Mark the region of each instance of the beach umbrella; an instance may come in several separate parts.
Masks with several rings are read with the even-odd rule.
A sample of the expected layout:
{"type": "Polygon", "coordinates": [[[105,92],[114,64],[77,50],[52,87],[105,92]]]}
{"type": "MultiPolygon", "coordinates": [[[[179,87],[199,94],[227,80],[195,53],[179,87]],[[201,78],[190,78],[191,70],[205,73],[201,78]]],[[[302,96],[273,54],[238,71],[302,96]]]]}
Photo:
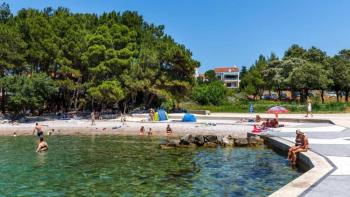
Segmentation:
{"type": "Polygon", "coordinates": [[[289,112],[285,107],[279,106],[276,106],[269,108],[267,112],[270,113],[274,113],[276,117],[277,118],[278,118],[278,114],[284,113],[288,113],[289,112]]]}

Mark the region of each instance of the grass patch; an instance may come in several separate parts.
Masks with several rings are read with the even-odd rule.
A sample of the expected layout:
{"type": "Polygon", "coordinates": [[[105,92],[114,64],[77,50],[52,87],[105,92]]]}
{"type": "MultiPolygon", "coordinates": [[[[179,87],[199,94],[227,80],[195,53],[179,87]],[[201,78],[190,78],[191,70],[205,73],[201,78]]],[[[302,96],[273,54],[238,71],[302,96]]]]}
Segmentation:
{"type": "MultiPolygon", "coordinates": [[[[248,113],[250,104],[251,103],[241,101],[230,104],[218,105],[219,106],[209,105],[200,105],[192,103],[183,104],[183,108],[190,110],[209,110],[212,112],[223,112],[244,113],[248,113]]],[[[252,102],[254,107],[254,111],[258,113],[262,113],[266,112],[269,108],[277,105],[285,107],[292,113],[306,113],[306,104],[300,104],[296,102],[288,102],[270,101],[266,101],[260,100],[262,101],[256,101],[252,102]]],[[[312,107],[313,109],[313,113],[339,113],[350,112],[350,103],[340,103],[332,102],[330,103],[313,103],[312,107]]]]}

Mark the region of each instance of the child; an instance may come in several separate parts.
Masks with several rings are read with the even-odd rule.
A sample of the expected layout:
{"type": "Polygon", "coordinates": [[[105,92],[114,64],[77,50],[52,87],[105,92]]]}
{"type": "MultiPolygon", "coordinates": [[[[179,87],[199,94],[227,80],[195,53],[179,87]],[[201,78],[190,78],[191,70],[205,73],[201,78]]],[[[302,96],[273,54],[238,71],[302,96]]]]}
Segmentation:
{"type": "Polygon", "coordinates": [[[166,133],[167,135],[171,135],[172,133],[172,129],[171,129],[169,124],[168,124],[166,129],[166,133]]]}
{"type": "Polygon", "coordinates": [[[152,128],[149,128],[148,135],[152,135],[152,128]]]}
{"type": "Polygon", "coordinates": [[[141,126],[140,130],[139,135],[144,135],[145,130],[144,126],[141,126]]]}

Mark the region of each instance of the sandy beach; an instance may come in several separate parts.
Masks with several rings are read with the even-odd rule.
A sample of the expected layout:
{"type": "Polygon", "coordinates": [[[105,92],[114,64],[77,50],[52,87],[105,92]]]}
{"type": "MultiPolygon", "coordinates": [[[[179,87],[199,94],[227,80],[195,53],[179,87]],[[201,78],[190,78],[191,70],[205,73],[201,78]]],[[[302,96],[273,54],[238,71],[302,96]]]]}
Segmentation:
{"type": "MultiPolygon", "coordinates": [[[[42,127],[46,136],[50,130],[52,135],[138,135],[140,127],[144,125],[146,133],[152,127],[153,135],[162,136],[166,136],[166,126],[169,124],[173,131],[172,136],[181,136],[189,133],[192,134],[204,134],[227,135],[231,135],[235,137],[242,137],[246,136],[247,132],[252,130],[252,125],[248,123],[243,124],[239,124],[234,121],[227,121],[223,122],[217,121],[200,121],[196,123],[185,123],[178,120],[171,120],[159,122],[151,122],[140,118],[128,117],[127,121],[124,126],[119,119],[103,120],[97,120],[95,125],[91,126],[91,121],[87,119],[77,120],[61,120],[43,121],[39,122],[42,126],[42,127]]],[[[32,135],[35,122],[29,123],[19,123],[18,125],[4,124],[0,124],[0,135],[13,135],[15,131],[17,136],[24,135],[32,135]]]]}

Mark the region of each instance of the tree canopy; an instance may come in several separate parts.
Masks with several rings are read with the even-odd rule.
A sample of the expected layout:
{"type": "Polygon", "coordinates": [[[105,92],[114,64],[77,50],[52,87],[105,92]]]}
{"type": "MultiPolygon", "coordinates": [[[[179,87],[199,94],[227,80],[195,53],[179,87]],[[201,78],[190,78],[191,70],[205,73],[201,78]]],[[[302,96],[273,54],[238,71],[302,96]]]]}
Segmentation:
{"type": "Polygon", "coordinates": [[[324,90],[335,90],[339,96],[341,91],[345,92],[347,102],[350,89],[350,51],[345,49],[338,52],[339,53],[332,57],[328,56],[324,51],[313,46],[309,49],[305,49],[298,45],[294,44],[286,50],[283,57],[279,59],[275,54],[271,54],[270,57],[264,57],[261,54],[255,64],[251,66],[249,70],[242,70],[240,90],[252,95],[256,96],[261,96],[264,90],[274,90],[280,95],[282,90],[299,91],[301,96],[301,101],[305,101],[308,95],[310,90],[321,90],[322,101],[324,101],[323,96],[324,90]]]}
{"type": "Polygon", "coordinates": [[[1,4],[0,9],[0,70],[2,96],[2,111],[23,109],[24,103],[35,103],[35,108],[58,111],[78,110],[116,106],[125,111],[139,106],[154,107],[159,106],[168,99],[180,100],[190,95],[191,90],[195,83],[194,74],[199,62],[193,59],[191,51],[183,45],[178,43],[170,36],[164,33],[164,26],[146,22],[141,15],[132,11],[104,13],[100,15],[84,13],[72,13],[66,8],[60,7],[56,9],[49,7],[42,10],[32,9],[23,9],[12,15],[8,4],[1,4]],[[31,96],[36,101],[18,101],[19,87],[24,83],[29,86],[38,84],[34,83],[39,75],[41,80],[49,80],[45,85],[56,91],[47,91],[47,98],[34,94],[36,90],[29,88],[27,92],[34,92],[31,96]]]}

